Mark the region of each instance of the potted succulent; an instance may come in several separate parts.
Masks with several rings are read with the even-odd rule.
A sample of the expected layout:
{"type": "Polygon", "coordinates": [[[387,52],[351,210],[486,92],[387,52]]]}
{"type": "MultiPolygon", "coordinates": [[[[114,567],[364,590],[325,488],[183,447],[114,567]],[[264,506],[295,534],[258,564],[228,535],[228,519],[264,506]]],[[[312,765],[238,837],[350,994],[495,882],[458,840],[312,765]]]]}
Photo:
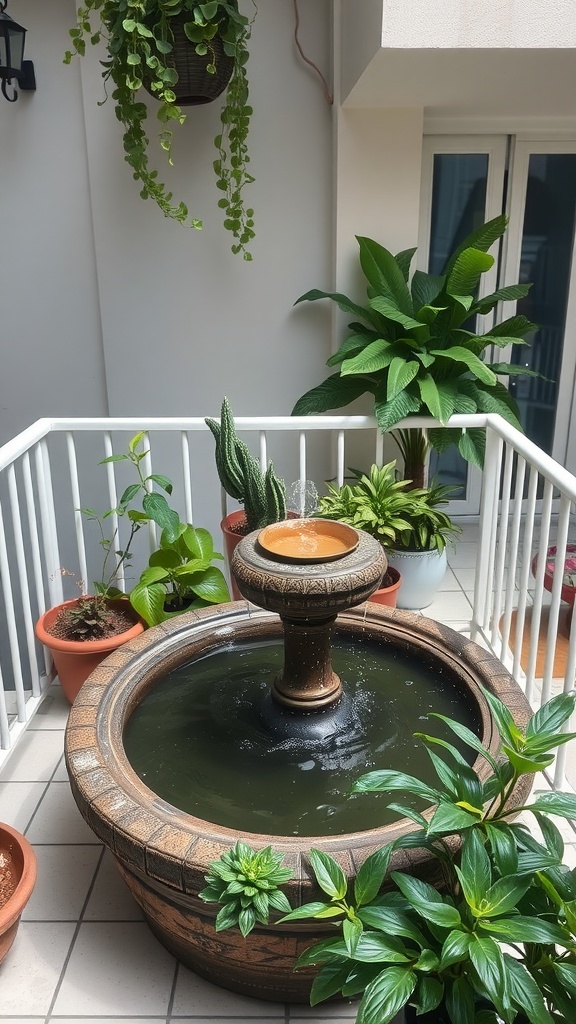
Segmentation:
{"type": "Polygon", "coordinates": [[[123,126],[125,158],[141,188],[141,197],[153,199],[167,217],[200,229],[203,221],[190,215],[186,203],[173,203],[172,195],[149,164],[146,124],[148,108],[140,92],[144,87],[158,100],[159,142],[171,163],[172,128],[186,120],[182,106],[207,101],[227,87],[221,115],[221,129],[215,140],[217,154],[213,164],[221,197],[218,204],[224,211],[224,225],[234,236],[233,252],[242,254],[245,260],[253,259],[247,248],[253,236],[253,210],[245,207],[243,192],[245,186],[254,180],[248,169],[247,140],[251,111],[248,101],[248,84],[246,67],[252,22],[239,11],[237,0],[83,0],[78,6],[77,25],[70,30],[73,50],[66,52],[65,61],[69,63],[74,53],[84,56],[88,42],[96,45],[105,40],[108,57],[102,62],[104,83],[113,83],[112,97],[117,116],[123,126]],[[216,88],[210,89],[212,78],[216,88]]]}
{"type": "MultiPolygon", "coordinates": [[[[519,811],[532,813],[535,827],[515,820],[509,798],[521,777],[544,771],[553,762],[556,749],[576,735],[564,730],[576,706],[576,693],[557,695],[540,709],[522,732],[501,700],[483,690],[501,739],[501,755],[496,759],[484,747],[476,735],[458,722],[438,714],[454,735],[454,743],[417,733],[432,760],[438,781],[432,786],[400,771],[386,770],[369,773],[354,783],[352,794],[391,793],[391,807],[413,821],[415,828],[387,846],[373,851],[352,879],[347,878],[336,860],[322,851],[310,850],[310,869],[318,884],[320,899],[290,911],[282,921],[332,920],[338,932],[301,954],[296,967],[319,966],[311,991],[312,1006],[340,994],[359,999],[357,1024],[503,1024],[572,1024],[576,1016],[576,873],[563,864],[564,842],[553,817],[576,819],[576,795],[549,791],[540,793],[519,811]],[[427,850],[438,861],[439,886],[395,868],[406,848],[427,850]],[[492,772],[483,782],[469,762],[480,755],[492,772]]],[[[211,865],[202,899],[223,904],[216,925],[221,929],[238,925],[244,934],[286,902],[278,888],[284,881],[280,859],[270,850],[260,863],[257,854],[245,845],[211,865]]]]}
{"type": "MultiPolygon", "coordinates": [[[[530,284],[513,284],[481,298],[477,297],[482,276],[495,264],[487,250],[504,235],[507,220],[503,215],[491,220],[467,237],[449,258],[440,277],[417,270],[409,277],[414,248],[395,255],[368,237],[358,237],[360,265],[367,280],[368,305],[362,306],[342,294],[313,290],[300,297],[297,302],[329,298],[355,319],[349,326],[351,331],[327,365],[338,368],[334,374],[300,398],[292,411],[296,415],[315,414],[344,406],[366,392],[374,396],[374,412],[382,432],[390,430],[408,415],[430,415],[444,423],[455,413],[496,412],[520,430],[518,407],[500,378],[517,374],[534,375],[534,371],[507,363],[482,360],[488,350],[526,343],[526,338],[536,327],[523,316],[514,316],[494,326],[484,335],[469,329],[476,316],[492,312],[499,302],[520,299],[527,294],[530,284]]],[[[464,459],[482,467],[484,452],[484,430],[447,430],[440,428],[398,439],[410,455],[404,473],[421,485],[428,443],[440,452],[455,443],[464,459]]]]}
{"type": "MultiPolygon", "coordinates": [[[[286,517],[286,494],[284,484],[276,475],[271,461],[264,473],[256,458],[252,455],[247,446],[238,436],[229,402],[225,396],[222,403],[220,422],[210,417],[205,420],[215,439],[215,459],[220,482],[226,493],[244,506],[243,511],[236,511],[228,514],[221,523],[229,564],[234,548],[241,537],[253,531],[282,520],[286,517]]],[[[236,599],[241,598],[233,583],[233,594],[236,599]]]]}
{"type": "MultiPolygon", "coordinates": [[[[319,514],[325,518],[338,519],[367,532],[381,541],[388,557],[388,572],[400,577],[391,596],[395,606],[406,609],[424,608],[430,603],[444,576],[446,569],[446,541],[455,536],[459,529],[439,506],[447,501],[451,488],[438,485],[422,488],[413,488],[411,480],[397,480],[395,475],[396,463],[393,461],[381,467],[372,466],[368,475],[351,469],[356,481],[339,489],[328,484],[328,494],[319,499],[319,514]]],[[[389,604],[386,592],[380,596],[378,592],[370,599],[389,604]]]]}
{"type": "Polygon", "coordinates": [[[36,881],[36,856],[28,840],[20,833],[8,824],[0,823],[0,965],[4,959],[14,941],[23,910],[31,895],[36,881]]]}

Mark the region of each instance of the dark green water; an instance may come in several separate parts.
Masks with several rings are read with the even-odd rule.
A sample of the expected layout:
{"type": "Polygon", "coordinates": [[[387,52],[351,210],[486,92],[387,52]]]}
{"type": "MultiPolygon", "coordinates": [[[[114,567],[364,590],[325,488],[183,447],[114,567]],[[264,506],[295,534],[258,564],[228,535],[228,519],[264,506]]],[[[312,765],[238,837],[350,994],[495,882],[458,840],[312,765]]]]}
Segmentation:
{"type": "MultiPolygon", "coordinates": [[[[375,794],[347,797],[350,785],[359,775],[374,769],[395,768],[432,782],[435,777],[425,748],[412,735],[419,730],[454,741],[454,735],[428,713],[434,711],[456,718],[477,732],[473,709],[465,704],[461,691],[438,668],[425,665],[418,657],[384,644],[337,641],[333,651],[333,665],[343,681],[350,711],[345,728],[317,739],[276,736],[260,721],[259,710],[282,663],[282,643],[235,644],[185,666],[161,680],[133,713],[124,736],[126,753],[134,769],[147,786],[171,804],[206,821],[253,833],[293,836],[333,835],[362,831],[399,817],[385,808],[395,795],[375,794]]],[[[396,795],[398,802],[408,802],[403,796],[396,795]]]]}

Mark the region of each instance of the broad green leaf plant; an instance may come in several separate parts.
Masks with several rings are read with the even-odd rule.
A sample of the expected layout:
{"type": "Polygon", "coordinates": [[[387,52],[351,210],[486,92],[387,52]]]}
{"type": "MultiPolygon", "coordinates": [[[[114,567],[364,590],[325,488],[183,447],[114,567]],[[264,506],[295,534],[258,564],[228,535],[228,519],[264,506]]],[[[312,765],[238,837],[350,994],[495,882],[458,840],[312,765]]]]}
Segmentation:
{"type": "Polygon", "coordinates": [[[144,85],[158,101],[159,143],[171,164],[173,127],[187,120],[174,90],[179,78],[173,60],[174,38],[171,19],[185,15],[184,31],[199,57],[207,59],[206,70],[215,75],[217,59],[213,39],[220,37],[225,54],[233,59],[233,69],[220,115],[221,129],[215,139],[217,153],[213,165],[221,197],[218,203],[224,213],[224,226],[234,236],[233,253],[241,253],[245,260],[252,260],[248,247],[254,236],[253,210],[245,206],[243,189],[254,180],[248,169],[249,159],[247,141],[251,113],[246,65],[249,57],[248,45],[252,22],[239,11],[236,0],[113,0],[84,0],[77,7],[77,25],[70,30],[73,49],[65,53],[65,62],[70,63],[74,54],[85,55],[87,43],[97,45],[104,39],[109,55],[102,63],[104,83],[113,82],[112,94],[117,118],[123,124],[125,159],[132,169],[134,178],[140,182],[142,199],[151,198],[167,217],[200,230],[202,219],[190,216],[185,202],[174,203],[172,194],[159,179],[157,170],[149,166],[147,126],[148,107],[140,95],[144,85]]]}
{"type": "MultiPolygon", "coordinates": [[[[313,919],[334,922],[335,935],[306,949],[295,967],[319,966],[311,991],[312,1006],[337,995],[359,998],[357,1024],[390,1024],[402,1007],[411,1006],[418,1017],[441,1008],[441,1019],[456,1024],[573,1024],[576,1019],[576,870],[563,865],[564,839],[553,818],[576,820],[576,795],[558,792],[540,792],[524,807],[511,809],[510,797],[521,777],[542,772],[553,763],[556,749],[576,736],[566,729],[576,706],[575,692],[554,697],[533,716],[524,732],[516,725],[508,708],[495,695],[483,690],[501,739],[501,753],[496,759],[470,729],[443,715],[435,714],[453,733],[460,746],[427,734],[417,734],[426,747],[438,780],[432,786],[400,771],[382,770],[363,775],[353,786],[354,797],[368,799],[372,793],[391,793],[390,807],[414,822],[415,830],[370,854],[351,881],[331,855],[313,848],[309,854],[309,865],[324,898],[289,911],[280,921],[295,922],[313,919]],[[392,854],[401,849],[426,849],[438,862],[443,882],[438,888],[406,872],[390,870],[392,854]],[[480,756],[492,772],[484,781],[469,762],[480,756]],[[413,797],[434,810],[424,814],[414,808],[413,797]],[[533,817],[529,825],[514,819],[520,810],[533,817]]],[[[241,844],[212,864],[201,898],[221,904],[216,926],[219,930],[238,925],[245,936],[286,900],[276,889],[291,876],[270,848],[258,853],[241,844]]]]}
{"type": "Polygon", "coordinates": [[[417,829],[369,856],[350,885],[334,858],[320,851],[311,851],[310,864],[326,900],[299,907],[282,919],[288,921],[333,917],[341,933],[310,948],[300,958],[297,966],[320,965],[310,996],[313,1005],[339,993],[349,997],[360,996],[357,1024],[389,1024],[400,1009],[410,1003],[419,1016],[442,1006],[452,1024],[495,1024],[528,1021],[532,1024],[571,1024],[576,1018],[576,872],[563,865],[564,841],[552,817],[576,819],[576,795],[548,791],[538,794],[521,810],[533,815],[533,827],[514,820],[509,798],[522,775],[542,772],[552,763],[556,749],[576,735],[564,730],[575,708],[575,693],[557,695],[532,717],[524,733],[515,723],[507,707],[488,691],[484,692],[500,734],[502,757],[495,759],[472,732],[454,720],[436,714],[471,752],[487,761],[493,774],[483,782],[456,746],[432,736],[418,733],[432,760],[438,781],[432,786],[399,771],[375,771],[359,779],[352,788],[355,795],[388,792],[394,800],[388,805],[413,821],[417,829]],[[386,884],[391,855],[400,848],[425,848],[439,860],[444,880],[439,889],[405,872],[392,871],[386,884]],[[396,800],[402,792],[436,807],[430,818],[396,800]],[[461,839],[461,854],[454,856],[454,838],[461,839]]]}
{"type": "MultiPolygon", "coordinates": [[[[478,297],[481,278],[494,265],[494,257],[487,251],[504,235],[507,221],[503,215],[491,220],[467,237],[449,258],[442,274],[437,276],[417,270],[409,277],[415,248],[394,255],[371,238],[358,237],[360,265],[367,281],[367,305],[361,306],[342,294],[313,290],[300,297],[297,302],[330,299],[354,319],[349,325],[350,333],[327,362],[337,372],[299,398],[292,412],[296,415],[316,414],[344,406],[366,393],[373,395],[375,415],[382,431],[388,431],[407,416],[430,415],[445,424],[454,413],[496,413],[521,430],[516,402],[499,378],[521,374],[538,375],[529,369],[493,359],[490,350],[525,344],[536,326],[523,316],[513,316],[480,335],[473,330],[474,317],[492,312],[500,302],[525,298],[530,284],[514,284],[484,297],[478,297]]],[[[484,430],[428,430],[428,442],[439,451],[455,443],[464,459],[480,466],[484,463],[484,430]]]]}

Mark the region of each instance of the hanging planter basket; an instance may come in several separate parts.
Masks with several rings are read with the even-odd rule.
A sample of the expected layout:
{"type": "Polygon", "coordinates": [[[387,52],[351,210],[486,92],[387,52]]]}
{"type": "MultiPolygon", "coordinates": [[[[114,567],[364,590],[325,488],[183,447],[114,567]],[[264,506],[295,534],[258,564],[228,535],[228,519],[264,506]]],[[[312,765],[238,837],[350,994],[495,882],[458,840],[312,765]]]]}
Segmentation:
{"type": "MultiPolygon", "coordinates": [[[[179,106],[189,106],[205,104],[214,100],[225,90],[231,78],[234,66],[234,60],[224,50],[221,38],[216,34],[211,42],[212,51],[203,56],[196,53],[195,45],[187,38],[183,25],[191,20],[189,14],[182,14],[169,19],[174,38],[174,46],[170,59],[178,75],[178,81],[173,88],[179,106]],[[217,71],[211,74],[206,68],[213,63],[217,71]]],[[[146,86],[151,95],[155,94],[146,86]]]]}

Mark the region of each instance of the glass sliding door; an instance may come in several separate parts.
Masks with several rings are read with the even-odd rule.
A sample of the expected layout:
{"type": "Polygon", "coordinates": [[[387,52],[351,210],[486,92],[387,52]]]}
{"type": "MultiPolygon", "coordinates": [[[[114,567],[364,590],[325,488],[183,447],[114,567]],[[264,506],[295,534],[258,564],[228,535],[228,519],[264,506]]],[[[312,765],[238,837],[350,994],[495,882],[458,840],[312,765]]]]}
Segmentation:
{"type": "Polygon", "coordinates": [[[510,379],[510,389],[519,405],[521,422],[528,436],[544,450],[566,466],[567,459],[570,413],[573,398],[576,355],[574,318],[570,301],[574,271],[574,240],[576,217],[576,144],[568,142],[533,142],[519,139],[515,145],[511,171],[511,189],[509,243],[503,279],[507,284],[514,279],[533,283],[529,295],[518,303],[518,310],[538,325],[530,340],[530,346],[513,346],[509,354],[509,362],[540,373],[543,379],[526,376],[510,379]]]}
{"type": "MultiPolygon", "coordinates": [[[[503,211],[507,140],[502,137],[452,137],[427,137],[424,141],[424,180],[419,253],[419,267],[440,275],[449,255],[463,239],[487,220],[503,211]]],[[[451,507],[451,513],[477,512],[479,505],[479,474],[473,471],[453,446],[440,456],[433,450],[430,461],[430,477],[457,488],[451,507]]],[[[497,285],[497,267],[483,281],[484,294],[493,291],[497,285]]],[[[483,330],[491,326],[487,318],[483,318],[483,330]]]]}
{"type": "MultiPolygon", "coordinates": [[[[450,251],[479,224],[505,211],[509,217],[508,230],[494,267],[484,284],[484,294],[509,283],[533,282],[529,296],[517,303],[501,303],[496,312],[476,326],[483,332],[518,311],[537,324],[529,346],[516,345],[507,350],[495,350],[494,360],[537,371],[543,378],[524,376],[510,378],[509,386],[518,404],[525,434],[572,472],[576,472],[576,260],[574,254],[576,215],[576,140],[544,140],[525,137],[452,137],[428,136],[424,141],[423,180],[419,266],[439,274],[450,251]]],[[[474,514],[478,511],[479,475],[463,461],[454,448],[431,461],[431,472],[443,482],[458,484],[461,497],[451,505],[452,513],[474,514]]]]}

